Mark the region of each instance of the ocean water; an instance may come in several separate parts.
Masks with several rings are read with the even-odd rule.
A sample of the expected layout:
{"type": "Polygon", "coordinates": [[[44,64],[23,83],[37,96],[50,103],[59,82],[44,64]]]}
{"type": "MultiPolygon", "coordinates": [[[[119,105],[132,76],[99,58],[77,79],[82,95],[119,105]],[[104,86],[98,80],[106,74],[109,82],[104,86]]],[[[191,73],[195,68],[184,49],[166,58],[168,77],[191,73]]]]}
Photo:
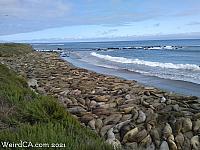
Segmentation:
{"type": "Polygon", "coordinates": [[[144,84],[154,86],[179,93],[200,96],[200,40],[156,40],[152,41],[131,41],[109,42],[85,42],[69,43],[34,43],[33,47],[40,50],[45,49],[55,49],[59,48],[63,49],[64,53],[70,51],[69,57],[63,57],[63,59],[69,61],[79,67],[86,68],[100,73],[104,73],[118,76],[130,79],[136,80],[144,84]]]}

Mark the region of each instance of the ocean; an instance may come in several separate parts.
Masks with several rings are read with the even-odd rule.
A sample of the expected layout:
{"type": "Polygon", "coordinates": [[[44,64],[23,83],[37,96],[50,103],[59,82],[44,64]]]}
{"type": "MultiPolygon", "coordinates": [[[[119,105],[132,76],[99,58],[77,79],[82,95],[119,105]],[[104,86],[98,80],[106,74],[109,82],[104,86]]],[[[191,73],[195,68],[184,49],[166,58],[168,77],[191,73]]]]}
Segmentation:
{"type": "Polygon", "coordinates": [[[85,42],[63,43],[32,43],[33,47],[38,50],[43,50],[62,49],[63,51],[61,56],[64,60],[68,61],[76,66],[94,71],[100,73],[122,77],[131,80],[135,80],[141,83],[149,86],[153,86],[169,91],[187,95],[191,95],[200,96],[200,39],[191,40],[160,40],[138,41],[125,41],[103,42],[85,42]]]}

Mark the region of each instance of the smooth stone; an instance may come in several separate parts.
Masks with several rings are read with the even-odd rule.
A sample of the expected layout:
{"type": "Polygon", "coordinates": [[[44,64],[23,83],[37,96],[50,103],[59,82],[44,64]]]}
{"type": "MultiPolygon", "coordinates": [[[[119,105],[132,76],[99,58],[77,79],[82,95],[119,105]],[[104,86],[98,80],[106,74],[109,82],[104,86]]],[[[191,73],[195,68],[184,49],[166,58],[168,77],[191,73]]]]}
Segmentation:
{"type": "Polygon", "coordinates": [[[146,150],[156,150],[155,144],[153,143],[152,143],[148,146],[147,146],[146,150]]]}
{"type": "Polygon", "coordinates": [[[184,150],[191,150],[191,139],[189,139],[185,137],[184,139],[184,143],[183,146],[184,150]]]}
{"type": "Polygon", "coordinates": [[[96,131],[100,131],[101,127],[102,129],[103,124],[102,120],[98,118],[97,120],[96,118],[95,124],[95,128],[98,130],[96,131]]]}
{"type": "Polygon", "coordinates": [[[141,146],[146,147],[152,143],[152,139],[150,135],[147,135],[140,143],[141,146]]]}
{"type": "Polygon", "coordinates": [[[93,100],[91,101],[90,102],[90,108],[95,108],[97,106],[97,102],[93,100]]]}
{"type": "Polygon", "coordinates": [[[113,128],[110,128],[107,133],[107,139],[115,139],[115,134],[113,132],[113,128]]]}
{"type": "Polygon", "coordinates": [[[176,144],[177,142],[177,147],[179,150],[182,149],[184,142],[184,137],[182,133],[180,131],[175,138],[176,144]]]}
{"type": "Polygon", "coordinates": [[[32,89],[37,89],[38,85],[38,83],[36,79],[29,79],[27,82],[29,87],[34,88],[32,89]]]}
{"type": "Polygon", "coordinates": [[[156,115],[155,117],[156,112],[155,114],[154,111],[150,108],[149,108],[145,111],[146,117],[146,122],[148,122],[152,120],[156,120],[156,115]]]}
{"type": "Polygon", "coordinates": [[[165,141],[163,141],[160,146],[160,149],[158,150],[170,150],[169,147],[168,143],[165,141]]]}
{"type": "Polygon", "coordinates": [[[78,107],[68,108],[68,111],[73,114],[78,114],[82,112],[86,112],[87,111],[83,108],[79,106],[78,107]]]}
{"type": "Polygon", "coordinates": [[[114,129],[115,129],[116,132],[119,132],[124,125],[126,125],[131,122],[131,120],[127,120],[122,122],[121,122],[116,125],[114,129]]]}
{"type": "Polygon", "coordinates": [[[170,150],[177,150],[177,148],[176,143],[172,140],[168,140],[168,143],[170,150]]]}
{"type": "Polygon", "coordinates": [[[131,118],[134,120],[136,120],[138,118],[139,114],[139,112],[135,109],[134,108],[131,112],[133,117],[131,118]]]}
{"type": "Polygon", "coordinates": [[[125,143],[128,141],[131,142],[135,140],[135,136],[137,135],[139,131],[137,127],[127,132],[123,138],[122,142],[125,143]]]}
{"type": "Polygon", "coordinates": [[[183,124],[183,120],[181,119],[177,120],[175,123],[175,127],[174,127],[177,134],[181,132],[183,124]]]}
{"type": "Polygon", "coordinates": [[[103,126],[100,131],[100,134],[103,138],[107,132],[110,128],[112,128],[113,125],[105,125],[107,126],[103,126]]]}
{"type": "Polygon", "coordinates": [[[164,139],[168,139],[168,138],[172,133],[172,128],[171,127],[167,122],[163,130],[163,137],[164,139]]]}
{"type": "Polygon", "coordinates": [[[160,135],[157,129],[155,128],[150,131],[151,138],[152,136],[153,141],[156,145],[157,149],[160,145],[160,135]]]}
{"type": "Polygon", "coordinates": [[[199,131],[200,127],[200,119],[197,119],[194,124],[193,131],[195,132],[199,131]]]}
{"type": "Polygon", "coordinates": [[[125,96],[126,100],[130,100],[131,98],[130,94],[128,94],[125,96]]]}
{"type": "Polygon", "coordinates": [[[91,129],[95,130],[95,120],[94,119],[90,121],[89,120],[88,124],[91,129]]]}
{"type": "Polygon", "coordinates": [[[109,98],[108,96],[100,96],[96,97],[95,101],[96,99],[96,102],[106,102],[110,99],[109,98]]]}
{"type": "Polygon", "coordinates": [[[136,121],[137,123],[141,123],[145,122],[146,118],[146,115],[143,111],[139,110],[139,114],[137,120],[136,121]]]}
{"type": "Polygon", "coordinates": [[[190,118],[185,118],[184,117],[183,122],[182,126],[183,124],[182,129],[183,134],[184,133],[188,131],[191,131],[192,129],[192,122],[190,118]]]}
{"type": "Polygon", "coordinates": [[[87,114],[83,115],[80,119],[80,121],[87,124],[87,123],[93,119],[94,119],[94,115],[92,114],[87,114]]]}
{"type": "Polygon", "coordinates": [[[108,139],[105,141],[109,144],[113,146],[114,150],[119,149],[121,149],[121,144],[119,140],[115,138],[116,139],[108,139]]]}
{"type": "Polygon", "coordinates": [[[172,106],[173,110],[178,112],[179,110],[180,112],[180,108],[178,104],[176,104],[172,106]]]}
{"type": "Polygon", "coordinates": [[[107,110],[109,109],[101,108],[96,108],[92,110],[92,113],[96,114],[97,116],[106,115],[110,115],[111,113],[111,109],[107,110]]]}
{"type": "Polygon", "coordinates": [[[143,130],[138,132],[138,133],[135,137],[136,142],[138,142],[138,143],[142,141],[147,135],[148,134],[146,130],[147,129],[143,129],[143,130]]]}
{"type": "Polygon", "coordinates": [[[134,142],[130,143],[126,143],[125,145],[125,149],[128,150],[138,150],[138,146],[137,142],[134,142]]]}
{"type": "Polygon", "coordinates": [[[111,124],[115,124],[119,122],[122,116],[122,114],[113,114],[105,118],[103,122],[104,122],[104,125],[111,124]]]}
{"type": "Polygon", "coordinates": [[[197,134],[195,137],[194,135],[191,139],[191,143],[192,149],[197,150],[199,150],[200,148],[200,144],[199,137],[197,134]]]}
{"type": "Polygon", "coordinates": [[[165,103],[167,101],[165,97],[162,97],[160,100],[161,103],[165,103]]]}
{"type": "Polygon", "coordinates": [[[120,121],[123,122],[127,120],[130,120],[132,118],[132,114],[127,114],[123,115],[120,121]]]}

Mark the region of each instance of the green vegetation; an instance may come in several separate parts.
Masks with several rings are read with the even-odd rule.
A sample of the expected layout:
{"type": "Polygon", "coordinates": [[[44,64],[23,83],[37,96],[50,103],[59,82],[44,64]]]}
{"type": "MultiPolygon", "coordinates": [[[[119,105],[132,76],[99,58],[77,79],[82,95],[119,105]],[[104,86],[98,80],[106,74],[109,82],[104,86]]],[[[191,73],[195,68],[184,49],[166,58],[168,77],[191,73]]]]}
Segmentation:
{"type": "MultiPolygon", "coordinates": [[[[62,143],[61,145],[53,145],[55,146],[65,146],[65,148],[60,148],[58,149],[81,150],[94,150],[113,149],[110,145],[105,144],[104,141],[93,132],[86,128],[80,125],[80,123],[69,114],[54,98],[35,94],[28,86],[26,81],[23,77],[19,76],[14,72],[10,70],[5,66],[0,64],[0,140],[1,142],[5,141],[13,143],[20,143],[20,140],[30,142],[31,140],[32,144],[42,143],[44,144],[42,149],[56,149],[54,148],[50,148],[52,143],[62,143]]],[[[0,143],[0,149],[2,149],[2,143],[0,143]]],[[[2,48],[0,45],[0,54],[2,48]]],[[[25,45],[19,45],[22,47],[25,45]]],[[[18,148],[21,149],[26,149],[24,148],[18,148]]]]}
{"type": "Polygon", "coordinates": [[[1,44],[0,45],[0,57],[5,57],[19,55],[27,53],[32,51],[32,47],[30,45],[26,44],[10,43],[3,43],[1,44]]]}

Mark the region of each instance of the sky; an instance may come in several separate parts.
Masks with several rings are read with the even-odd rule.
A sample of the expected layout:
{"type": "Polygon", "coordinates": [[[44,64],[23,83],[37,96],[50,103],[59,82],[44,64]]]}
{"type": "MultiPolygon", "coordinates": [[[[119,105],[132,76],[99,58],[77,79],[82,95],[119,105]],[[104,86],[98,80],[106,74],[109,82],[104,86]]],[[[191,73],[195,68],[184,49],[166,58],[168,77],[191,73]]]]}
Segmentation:
{"type": "Polygon", "coordinates": [[[0,42],[8,41],[11,42],[52,42],[83,41],[129,40],[163,39],[186,38],[200,38],[200,0],[0,0],[0,42]]]}

